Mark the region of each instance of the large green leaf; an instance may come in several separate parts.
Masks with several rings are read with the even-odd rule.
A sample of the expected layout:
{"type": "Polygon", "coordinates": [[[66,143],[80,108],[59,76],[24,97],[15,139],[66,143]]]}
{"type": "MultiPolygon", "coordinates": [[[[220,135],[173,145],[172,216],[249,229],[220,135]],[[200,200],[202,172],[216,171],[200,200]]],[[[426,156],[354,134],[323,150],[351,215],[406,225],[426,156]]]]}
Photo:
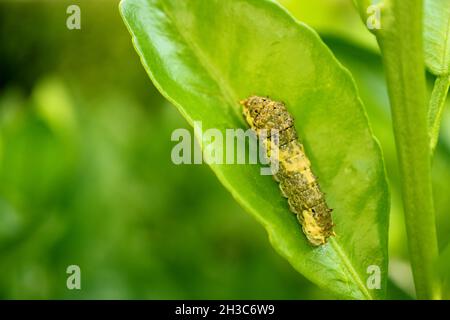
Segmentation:
{"type": "Polygon", "coordinates": [[[276,3],[264,0],[124,0],[121,4],[121,11],[145,68],[161,93],[176,106],[191,124],[196,120],[202,120],[203,129],[216,128],[224,132],[228,128],[246,128],[238,101],[253,94],[267,95],[274,99],[285,101],[289,110],[296,118],[295,124],[322,188],[327,193],[327,201],[334,210],[333,215],[337,236],[324,246],[313,248],[307,242],[294,215],[290,211],[272,177],[260,175],[259,167],[254,165],[210,165],[218,178],[242,206],[250,212],[266,229],[273,247],[300,272],[312,281],[342,297],[360,299],[384,298],[387,277],[387,237],[389,200],[382,157],[379,146],[374,139],[352,77],[337,61],[313,30],[299,23],[276,3]],[[381,290],[370,290],[366,287],[367,269],[371,264],[381,268],[381,290]]]}
{"type": "Polygon", "coordinates": [[[433,74],[437,75],[437,76],[449,74],[450,70],[450,1],[446,0],[425,0],[424,23],[424,39],[425,61],[427,66],[433,74]]]}

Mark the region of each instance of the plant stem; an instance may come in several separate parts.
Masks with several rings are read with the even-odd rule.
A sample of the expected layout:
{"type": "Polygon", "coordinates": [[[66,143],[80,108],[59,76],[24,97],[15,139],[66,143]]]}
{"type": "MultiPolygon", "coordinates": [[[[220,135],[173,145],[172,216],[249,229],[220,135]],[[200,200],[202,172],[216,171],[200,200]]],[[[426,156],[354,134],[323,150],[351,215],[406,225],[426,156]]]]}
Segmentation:
{"type": "Polygon", "coordinates": [[[430,145],[431,153],[433,154],[437,144],[441,122],[443,112],[447,95],[449,89],[450,81],[450,75],[442,75],[437,77],[435,82],[430,101],[429,108],[428,119],[429,123],[430,145]]]}
{"type": "Polygon", "coordinates": [[[402,182],[402,192],[409,248],[417,296],[420,299],[438,299],[440,295],[439,284],[435,272],[434,265],[438,256],[438,251],[432,193],[431,180],[431,154],[429,146],[428,124],[427,119],[426,88],[422,38],[422,28],[423,2],[419,0],[391,0],[386,2],[386,9],[383,13],[381,23],[381,30],[376,34],[381,49],[386,72],[397,151],[402,182]]]}

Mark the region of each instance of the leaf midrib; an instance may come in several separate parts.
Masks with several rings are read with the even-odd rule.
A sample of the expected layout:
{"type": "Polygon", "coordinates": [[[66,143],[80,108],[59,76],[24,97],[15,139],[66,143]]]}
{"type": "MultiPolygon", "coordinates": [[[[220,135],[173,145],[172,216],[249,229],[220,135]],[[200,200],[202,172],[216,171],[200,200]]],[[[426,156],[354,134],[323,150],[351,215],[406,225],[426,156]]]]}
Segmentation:
{"type": "Polygon", "coordinates": [[[368,291],[359,275],[353,266],[350,260],[343,249],[342,248],[338,241],[334,238],[333,237],[330,241],[331,246],[332,246],[342,261],[348,272],[353,278],[355,282],[365,297],[369,300],[373,300],[373,298],[369,291],[368,291]]]}
{"type": "MultiPolygon", "coordinates": [[[[213,81],[217,83],[219,89],[224,97],[226,101],[232,109],[237,111],[235,107],[234,107],[240,100],[238,96],[230,86],[220,77],[217,69],[214,64],[210,62],[207,56],[202,51],[188,35],[182,31],[183,29],[179,27],[175,19],[172,15],[169,9],[165,5],[164,1],[161,1],[161,7],[164,12],[172,22],[173,25],[178,33],[185,42],[188,47],[190,47],[197,59],[199,64],[203,67],[213,81]]],[[[241,117],[241,114],[238,115],[241,117]]]]}

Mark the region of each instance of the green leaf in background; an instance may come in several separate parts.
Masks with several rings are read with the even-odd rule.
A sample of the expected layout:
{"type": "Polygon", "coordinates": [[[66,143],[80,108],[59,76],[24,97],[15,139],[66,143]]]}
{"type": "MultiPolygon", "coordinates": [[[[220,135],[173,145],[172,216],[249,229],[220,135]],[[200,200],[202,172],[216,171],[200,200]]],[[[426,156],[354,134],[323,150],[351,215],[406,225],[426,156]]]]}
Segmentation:
{"type": "MultiPolygon", "coordinates": [[[[374,52],[379,52],[378,46],[375,37],[367,30],[366,25],[361,23],[361,19],[358,13],[355,9],[352,1],[314,0],[278,0],[287,10],[299,20],[314,28],[321,36],[336,37],[344,39],[350,43],[357,45],[374,52]]],[[[368,9],[365,6],[364,10],[368,9]]]]}
{"type": "Polygon", "coordinates": [[[425,63],[429,70],[437,77],[430,100],[428,118],[429,118],[430,144],[431,150],[434,151],[438,140],[442,116],[443,111],[450,83],[450,1],[446,0],[425,0],[424,23],[424,41],[425,63]]]}
{"type": "Polygon", "coordinates": [[[424,39],[425,61],[426,65],[434,75],[439,76],[448,74],[450,70],[450,1],[446,0],[425,0],[424,23],[424,39]]]}
{"type": "Polygon", "coordinates": [[[175,105],[191,124],[198,119],[202,121],[203,129],[216,128],[224,133],[226,128],[246,128],[241,113],[239,101],[253,94],[266,95],[276,100],[283,100],[296,120],[295,124],[329,204],[334,209],[333,216],[337,236],[324,246],[313,248],[307,242],[294,215],[289,211],[286,201],[281,196],[277,185],[271,177],[260,175],[259,167],[252,165],[210,165],[218,178],[242,206],[250,212],[267,230],[273,247],[301,273],[315,283],[341,297],[359,299],[384,298],[387,276],[387,244],[389,199],[381,151],[372,134],[352,77],[337,61],[313,30],[299,23],[277,4],[271,1],[252,0],[208,1],[162,0],[126,0],[121,2],[121,12],[132,35],[134,44],[149,75],[162,94],[175,105]],[[381,289],[369,290],[365,284],[369,276],[367,269],[374,265],[381,269],[381,289]]]}

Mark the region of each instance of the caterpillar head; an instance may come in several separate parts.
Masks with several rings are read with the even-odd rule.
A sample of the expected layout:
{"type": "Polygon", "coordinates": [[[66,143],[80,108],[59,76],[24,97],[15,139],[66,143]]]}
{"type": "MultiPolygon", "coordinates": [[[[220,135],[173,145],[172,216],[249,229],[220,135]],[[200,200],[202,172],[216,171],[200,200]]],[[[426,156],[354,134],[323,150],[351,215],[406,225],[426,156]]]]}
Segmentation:
{"type": "Polygon", "coordinates": [[[260,114],[268,100],[267,98],[263,97],[256,96],[252,96],[240,102],[240,103],[243,107],[243,114],[248,124],[253,128],[254,126],[254,121],[256,117],[260,114]]]}

